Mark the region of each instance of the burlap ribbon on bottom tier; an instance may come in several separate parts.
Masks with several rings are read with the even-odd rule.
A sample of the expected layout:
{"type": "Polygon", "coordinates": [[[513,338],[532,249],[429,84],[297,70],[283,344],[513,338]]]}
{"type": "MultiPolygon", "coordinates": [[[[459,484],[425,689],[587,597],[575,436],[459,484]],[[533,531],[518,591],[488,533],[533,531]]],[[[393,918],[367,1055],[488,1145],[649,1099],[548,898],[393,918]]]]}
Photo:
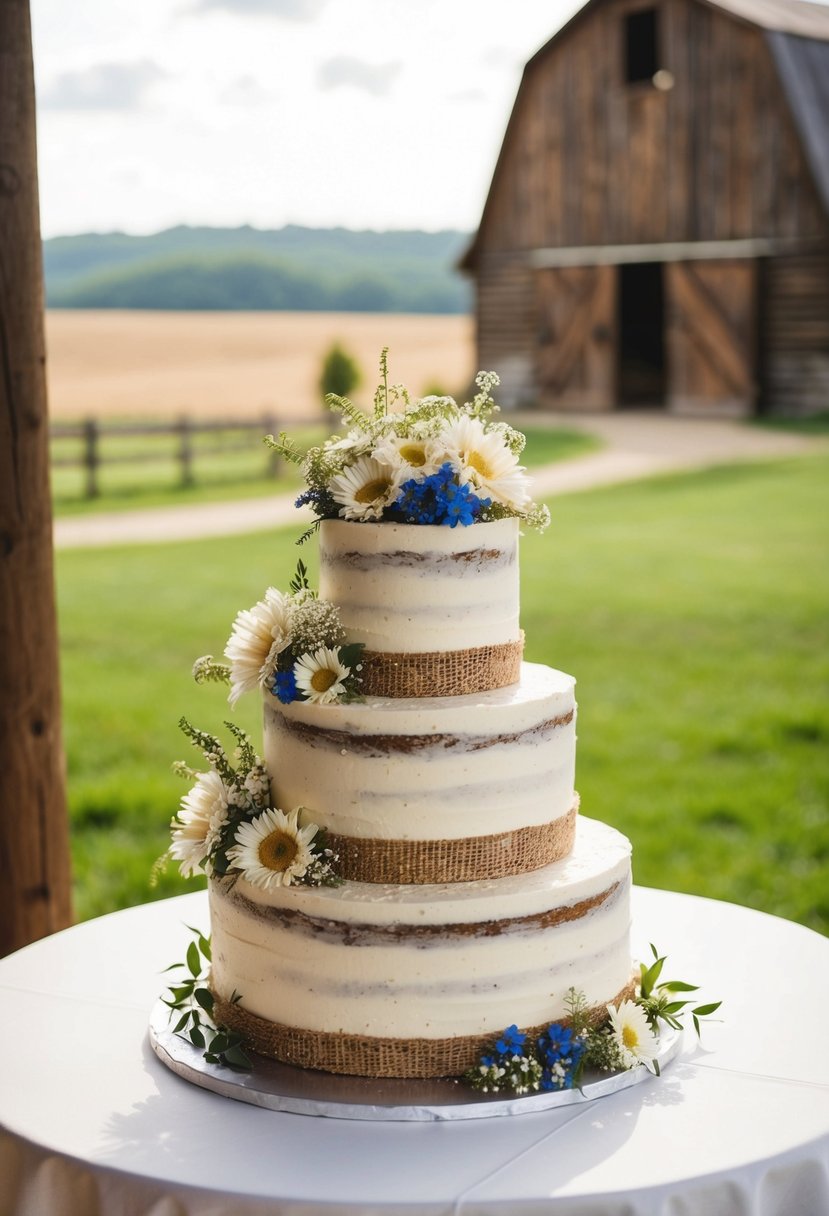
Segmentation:
{"type": "Polygon", "coordinates": [[[361,658],[362,669],[360,691],[366,695],[394,698],[446,697],[477,693],[504,687],[519,682],[524,640],[523,631],[518,639],[511,642],[458,650],[408,653],[365,650],[361,658]]]}
{"type": "Polygon", "coordinates": [[[336,870],[343,879],[369,883],[420,884],[475,881],[534,871],[567,856],[573,848],[579,799],[577,794],[570,810],[563,816],[549,823],[526,826],[507,832],[484,836],[431,840],[387,840],[350,837],[327,831],[325,844],[340,855],[336,870]]]}
{"type": "MultiPolygon", "coordinates": [[[[348,1033],[315,1031],[273,1023],[260,1018],[243,1008],[240,1003],[231,1003],[216,995],[213,1015],[217,1023],[239,1033],[252,1051],[294,1066],[340,1074],[370,1077],[419,1078],[458,1076],[475,1065],[497,1035],[490,1033],[437,1039],[376,1037],[348,1033]]],[[[636,981],[634,976],[610,1003],[616,1004],[635,995],[636,981]]],[[[606,1003],[601,1003],[590,1010],[591,1021],[600,1022],[606,1015],[606,1003]]],[[[536,1036],[545,1028],[546,1024],[525,1030],[531,1036],[536,1036]]],[[[566,1025],[567,1017],[556,1020],[566,1025]]]]}

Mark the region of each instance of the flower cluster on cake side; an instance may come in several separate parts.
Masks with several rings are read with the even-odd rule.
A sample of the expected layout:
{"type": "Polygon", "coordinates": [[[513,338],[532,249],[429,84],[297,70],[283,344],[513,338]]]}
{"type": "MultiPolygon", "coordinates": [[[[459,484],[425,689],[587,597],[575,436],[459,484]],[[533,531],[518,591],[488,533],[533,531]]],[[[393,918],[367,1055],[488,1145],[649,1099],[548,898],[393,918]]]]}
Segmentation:
{"type": "Polygon", "coordinates": [[[524,1095],[541,1091],[551,1092],[582,1087],[586,1072],[625,1072],[642,1066],[659,1075],[660,1023],[677,1031],[682,1028],[682,1018],[689,1013],[699,1036],[700,1020],[718,1011],[721,1002],[693,1005],[691,998],[680,995],[696,992],[697,986],[678,980],[662,981],[661,976],[665,960],[652,944],[653,962],[649,965],[642,963],[634,997],[609,1005],[598,1019],[592,1014],[583,993],[571,988],[567,995],[565,1021],[552,1023],[535,1036],[522,1032],[514,1023],[495,1038],[474,1067],[464,1075],[464,1080],[481,1093],[524,1095]]]}
{"type": "Polygon", "coordinates": [[[549,510],[532,502],[526,469],[518,463],[526,441],[523,433],[491,417],[498,409],[491,394],[500,381],[496,373],[480,371],[475,379],[478,391],[470,402],[460,405],[450,396],[428,396],[414,400],[402,384],[389,384],[386,349],[381,355],[381,379],[370,415],[345,398],[329,394],[325,401],[349,428],[345,436],[336,435],[304,454],[284,433],[267,441],[285,458],[300,466],[308,487],[297,500],[297,506],[308,505],[319,520],[336,518],[358,522],[391,522],[428,525],[466,526],[516,516],[528,526],[542,530],[549,521],[549,510]]]}

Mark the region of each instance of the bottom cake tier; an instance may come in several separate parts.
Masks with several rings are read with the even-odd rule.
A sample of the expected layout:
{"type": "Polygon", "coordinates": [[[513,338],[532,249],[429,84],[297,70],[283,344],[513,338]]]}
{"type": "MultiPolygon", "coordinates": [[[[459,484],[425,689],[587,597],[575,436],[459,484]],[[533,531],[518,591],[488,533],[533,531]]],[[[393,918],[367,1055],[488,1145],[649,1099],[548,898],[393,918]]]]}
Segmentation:
{"type": "Polygon", "coordinates": [[[474,1065],[490,1040],[513,1022],[526,1031],[566,1019],[567,992],[574,987],[600,1015],[607,1005],[632,994],[629,936],[630,844],[624,836],[602,823],[579,818],[574,849],[566,859],[531,873],[495,880],[441,885],[395,886],[348,882],[336,887],[289,886],[265,892],[244,882],[211,881],[212,985],[216,1019],[241,1032],[253,1050],[297,1066],[362,1076],[421,1077],[458,1075],[474,1065]]]}

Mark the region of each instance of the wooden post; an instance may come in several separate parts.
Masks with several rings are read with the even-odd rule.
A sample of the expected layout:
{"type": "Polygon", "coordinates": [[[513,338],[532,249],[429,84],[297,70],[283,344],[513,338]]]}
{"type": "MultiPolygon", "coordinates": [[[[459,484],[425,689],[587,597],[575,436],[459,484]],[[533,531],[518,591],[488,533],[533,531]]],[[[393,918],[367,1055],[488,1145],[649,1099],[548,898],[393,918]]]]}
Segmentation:
{"type": "Polygon", "coordinates": [[[98,440],[99,436],[97,422],[93,417],[85,421],[83,425],[84,443],[85,494],[88,499],[97,497],[99,493],[98,476],[98,467],[100,459],[98,449],[98,440]]]}
{"type": "Polygon", "coordinates": [[[187,416],[181,416],[177,425],[177,429],[179,436],[178,459],[181,467],[180,478],[180,484],[185,487],[193,484],[193,475],[192,466],[193,452],[191,423],[187,416]]]}
{"type": "Polygon", "coordinates": [[[0,347],[0,957],[71,922],[69,847],[61,730],[57,632],[54,592],[40,230],[39,225],[32,46],[28,0],[0,0],[0,347]]]}

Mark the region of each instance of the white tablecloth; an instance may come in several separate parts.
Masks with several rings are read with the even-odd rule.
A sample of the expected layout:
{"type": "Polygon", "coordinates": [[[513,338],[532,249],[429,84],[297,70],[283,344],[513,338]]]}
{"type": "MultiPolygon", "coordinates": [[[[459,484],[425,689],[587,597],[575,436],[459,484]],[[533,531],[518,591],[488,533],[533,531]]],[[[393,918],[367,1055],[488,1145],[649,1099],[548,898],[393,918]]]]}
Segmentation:
{"type": "Polygon", "coordinates": [[[634,949],[645,958],[649,940],[668,956],[671,976],[702,983],[701,999],[723,999],[722,1022],[704,1027],[702,1047],[689,1030],[680,1059],[660,1078],[596,1102],[541,1114],[461,1123],[375,1124],[276,1113],[230,1101],[190,1085],[167,1070],[150,1052],[146,1031],[149,1010],[167,982],[160,969],[183,956],[190,923],[207,929],[206,901],[201,893],[139,907],[75,927],[0,961],[0,1216],[307,1216],[311,1213],[429,1216],[518,1216],[827,1216],[829,1212],[829,941],[801,927],[733,905],[640,888],[634,891],[634,949]]]}

